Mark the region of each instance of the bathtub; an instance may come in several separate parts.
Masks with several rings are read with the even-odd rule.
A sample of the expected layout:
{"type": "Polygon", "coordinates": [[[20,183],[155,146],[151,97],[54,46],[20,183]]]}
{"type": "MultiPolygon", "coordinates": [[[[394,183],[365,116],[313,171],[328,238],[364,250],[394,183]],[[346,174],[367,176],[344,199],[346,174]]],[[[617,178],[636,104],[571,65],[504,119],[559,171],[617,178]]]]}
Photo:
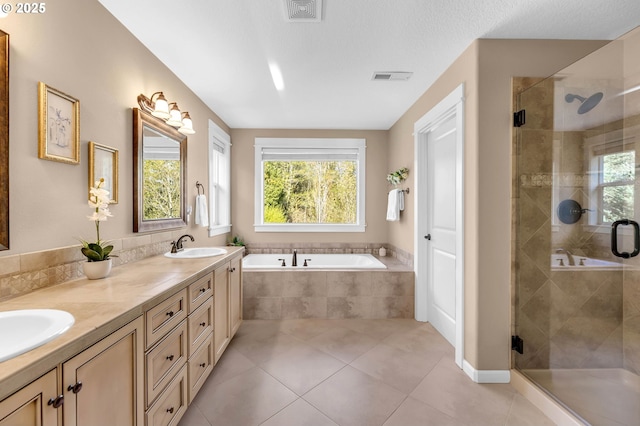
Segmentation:
{"type": "Polygon", "coordinates": [[[244,270],[251,270],[255,269],[266,270],[278,269],[287,270],[308,270],[329,269],[333,270],[337,269],[344,270],[367,269],[386,269],[385,265],[373,256],[369,254],[317,254],[297,253],[297,267],[291,266],[292,260],[292,253],[286,254],[251,254],[244,257],[242,266],[244,270]],[[285,259],[286,266],[282,267],[282,259],[285,259]],[[308,266],[303,266],[306,258],[308,266]]]}
{"type": "Polygon", "coordinates": [[[566,254],[551,254],[551,271],[605,271],[622,270],[624,266],[622,263],[599,259],[590,258],[583,256],[573,255],[575,265],[570,265],[566,254]]]}

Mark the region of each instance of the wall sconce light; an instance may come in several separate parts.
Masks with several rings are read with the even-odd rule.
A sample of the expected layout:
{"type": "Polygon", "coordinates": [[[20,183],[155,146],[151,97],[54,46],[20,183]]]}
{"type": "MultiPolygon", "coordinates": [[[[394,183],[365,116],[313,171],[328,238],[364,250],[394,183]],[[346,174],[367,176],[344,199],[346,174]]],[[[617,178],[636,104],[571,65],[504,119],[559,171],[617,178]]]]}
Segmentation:
{"type": "Polygon", "coordinates": [[[180,133],[187,135],[195,134],[196,133],[193,128],[193,124],[188,112],[181,112],[176,102],[169,103],[164,96],[162,92],[156,92],[149,98],[142,94],[139,95],[137,99],[138,103],[142,110],[148,112],[152,115],[163,120],[169,125],[177,128],[180,133]]]}

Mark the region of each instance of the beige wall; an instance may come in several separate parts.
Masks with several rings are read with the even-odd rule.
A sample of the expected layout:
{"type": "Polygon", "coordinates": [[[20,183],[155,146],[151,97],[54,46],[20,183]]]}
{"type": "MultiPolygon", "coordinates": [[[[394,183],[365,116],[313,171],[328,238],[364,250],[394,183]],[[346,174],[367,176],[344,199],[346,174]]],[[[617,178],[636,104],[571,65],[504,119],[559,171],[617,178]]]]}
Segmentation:
{"type": "MultiPolygon", "coordinates": [[[[449,68],[389,130],[389,169],[413,163],[413,124],[461,83],[465,83],[465,207],[465,359],[477,370],[502,370],[509,369],[511,237],[511,211],[510,196],[511,174],[511,155],[510,146],[512,126],[511,76],[548,76],[603,45],[601,41],[515,40],[476,40],[449,68]]],[[[389,242],[403,249],[413,251],[413,219],[389,226],[389,242]]]]}
{"type": "MultiPolygon", "coordinates": [[[[182,109],[190,112],[197,134],[189,136],[187,185],[189,192],[189,203],[193,204],[196,180],[207,182],[207,144],[208,118],[225,129],[229,128],[209,109],[173,74],[96,1],[57,0],[47,4],[46,13],[39,15],[19,15],[14,13],[0,20],[0,28],[10,34],[10,251],[0,252],[2,256],[78,244],[76,237],[95,238],[94,224],[85,217],[91,213],[86,203],[88,169],[87,142],[92,141],[119,149],[120,160],[120,180],[119,203],[111,208],[114,217],[101,226],[101,237],[109,239],[117,239],[133,235],[132,230],[132,129],[131,107],[136,107],[136,97],[141,93],[148,95],[161,89],[170,101],[176,101],[182,109]],[[81,110],[81,161],[78,166],[37,159],[37,84],[39,80],[80,100],[81,110]]],[[[225,236],[209,239],[203,228],[197,229],[192,225],[181,230],[193,234],[200,245],[224,244],[225,236]]]]}
{"type": "MultiPolygon", "coordinates": [[[[388,242],[386,215],[386,206],[388,187],[386,177],[390,170],[387,163],[388,141],[388,131],[333,130],[285,130],[233,129],[231,134],[232,140],[231,178],[232,182],[232,234],[241,236],[247,243],[327,243],[331,242],[348,243],[364,243],[378,244],[388,242]],[[254,142],[256,137],[309,138],[366,138],[366,221],[367,225],[365,233],[256,233],[253,228],[254,220],[254,142]]],[[[405,215],[402,220],[407,220],[405,215]]]]}

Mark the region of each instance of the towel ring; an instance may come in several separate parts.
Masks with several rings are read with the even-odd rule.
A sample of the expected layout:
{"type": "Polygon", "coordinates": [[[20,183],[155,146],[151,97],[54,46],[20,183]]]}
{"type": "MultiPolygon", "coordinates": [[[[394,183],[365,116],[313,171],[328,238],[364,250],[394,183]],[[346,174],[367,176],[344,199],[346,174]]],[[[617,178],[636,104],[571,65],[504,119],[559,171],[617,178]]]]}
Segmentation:
{"type": "Polygon", "coordinates": [[[196,183],[197,191],[198,195],[205,195],[205,189],[203,185],[198,181],[196,183]],[[200,194],[200,189],[202,189],[202,194],[200,194]]]}

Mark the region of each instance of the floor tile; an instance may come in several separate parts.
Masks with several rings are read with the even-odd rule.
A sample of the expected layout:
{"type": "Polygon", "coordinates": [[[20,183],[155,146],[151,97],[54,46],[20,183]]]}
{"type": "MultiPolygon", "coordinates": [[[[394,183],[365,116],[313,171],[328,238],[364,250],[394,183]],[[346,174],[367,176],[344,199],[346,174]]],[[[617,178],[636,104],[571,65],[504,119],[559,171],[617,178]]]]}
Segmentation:
{"type": "Polygon", "coordinates": [[[242,374],[217,385],[208,386],[206,382],[201,391],[193,401],[207,420],[214,426],[240,425],[245,426],[258,425],[272,416],[282,409],[296,400],[297,396],[283,385],[259,368],[254,368],[242,374]]]}
{"type": "Polygon", "coordinates": [[[384,339],[395,333],[400,333],[408,331],[418,327],[423,324],[412,319],[375,319],[371,320],[353,319],[351,320],[336,320],[341,322],[341,326],[370,336],[376,339],[384,339]]]}
{"type": "Polygon", "coordinates": [[[548,418],[536,407],[528,400],[520,394],[516,394],[506,422],[504,426],[551,426],[555,423],[548,418]]]}
{"type": "Polygon", "coordinates": [[[302,340],[308,340],[334,328],[339,325],[337,321],[318,319],[304,319],[302,320],[283,320],[280,328],[282,332],[293,336],[302,340]]]}
{"type": "Polygon", "coordinates": [[[212,383],[210,384],[215,384],[223,382],[244,372],[256,366],[256,364],[247,358],[238,351],[230,347],[228,347],[216,365],[210,377],[207,381],[212,383]]]}
{"type": "Polygon", "coordinates": [[[296,346],[307,346],[304,342],[290,335],[279,332],[266,338],[261,336],[249,335],[234,337],[229,347],[238,351],[254,363],[260,364],[269,360],[282,353],[287,351],[296,346]]]}
{"type": "Polygon", "coordinates": [[[420,354],[404,351],[383,343],[368,351],[351,363],[352,366],[382,381],[407,394],[411,393],[415,388],[440,360],[444,356],[442,352],[433,351],[420,354]]]}
{"type": "Polygon", "coordinates": [[[501,425],[505,423],[516,392],[509,384],[477,384],[470,380],[466,374],[455,365],[454,360],[444,357],[422,381],[411,394],[412,397],[435,408],[440,411],[458,420],[476,425],[501,425]]]}
{"type": "Polygon", "coordinates": [[[339,359],[344,362],[349,363],[376,345],[378,341],[370,336],[342,327],[337,327],[308,340],[308,343],[321,350],[339,359]]]}
{"type": "Polygon", "coordinates": [[[365,425],[369,426],[382,425],[385,421],[402,402],[406,398],[405,394],[393,388],[354,368],[347,366],[306,394],[303,398],[334,421],[342,426],[360,426],[365,425]]]}
{"type": "Polygon", "coordinates": [[[211,425],[204,416],[201,412],[196,405],[192,404],[187,410],[180,421],[178,425],[181,426],[211,426],[211,425]]]}
{"type": "Polygon", "coordinates": [[[310,347],[304,347],[300,346],[279,355],[260,365],[260,367],[279,381],[299,395],[302,395],[338,371],[343,368],[346,364],[327,354],[317,349],[310,347]]]}
{"type": "Polygon", "coordinates": [[[409,397],[401,405],[384,424],[384,426],[466,426],[466,423],[456,420],[428,405],[409,397]]]}
{"type": "Polygon", "coordinates": [[[262,424],[261,426],[338,426],[338,425],[304,400],[298,398],[298,400],[285,408],[262,424]]]}
{"type": "Polygon", "coordinates": [[[387,337],[383,342],[408,352],[415,352],[422,353],[426,351],[441,351],[453,357],[454,353],[454,347],[428,323],[423,323],[422,325],[403,332],[393,334],[387,337]]]}

